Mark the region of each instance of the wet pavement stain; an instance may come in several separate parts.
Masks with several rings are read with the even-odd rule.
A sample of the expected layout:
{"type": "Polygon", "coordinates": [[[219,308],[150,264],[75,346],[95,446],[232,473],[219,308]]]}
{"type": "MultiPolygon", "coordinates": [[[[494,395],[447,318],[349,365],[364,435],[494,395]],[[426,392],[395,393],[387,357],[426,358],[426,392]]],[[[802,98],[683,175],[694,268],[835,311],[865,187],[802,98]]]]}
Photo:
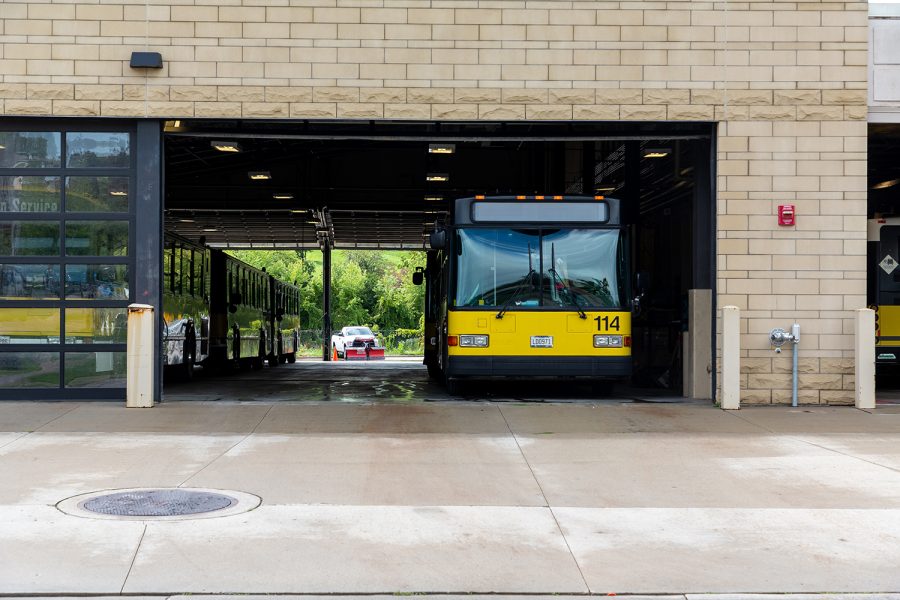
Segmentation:
{"type": "Polygon", "coordinates": [[[542,402],[561,403],[623,403],[646,402],[650,404],[669,404],[683,401],[670,390],[638,390],[623,388],[605,396],[595,393],[589,384],[571,380],[536,380],[504,379],[466,382],[459,395],[451,395],[437,382],[429,378],[426,368],[418,360],[388,360],[371,363],[359,362],[352,363],[303,360],[291,365],[283,365],[258,371],[223,373],[207,373],[198,368],[193,381],[166,381],[163,402],[201,401],[274,402],[305,402],[356,404],[408,404],[455,401],[472,402],[528,403],[542,402]]]}

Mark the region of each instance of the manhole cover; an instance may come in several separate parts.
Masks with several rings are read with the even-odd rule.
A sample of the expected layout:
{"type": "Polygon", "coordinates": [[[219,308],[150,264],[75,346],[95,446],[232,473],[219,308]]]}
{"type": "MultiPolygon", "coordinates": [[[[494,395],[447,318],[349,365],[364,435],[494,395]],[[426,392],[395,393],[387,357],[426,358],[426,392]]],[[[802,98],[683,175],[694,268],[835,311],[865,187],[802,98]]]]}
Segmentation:
{"type": "Polygon", "coordinates": [[[133,488],[90,493],[72,497],[58,503],[58,508],[65,513],[77,516],[107,519],[144,520],[175,520],[227,516],[252,510],[260,505],[260,498],[251,494],[229,490],[218,490],[198,488],[133,488]]]}
{"type": "Polygon", "coordinates": [[[179,489],[151,489],[105,495],[85,501],[81,506],[86,510],[97,513],[109,515],[153,517],[191,515],[216,511],[226,508],[236,503],[236,499],[220,494],[179,489]]]}

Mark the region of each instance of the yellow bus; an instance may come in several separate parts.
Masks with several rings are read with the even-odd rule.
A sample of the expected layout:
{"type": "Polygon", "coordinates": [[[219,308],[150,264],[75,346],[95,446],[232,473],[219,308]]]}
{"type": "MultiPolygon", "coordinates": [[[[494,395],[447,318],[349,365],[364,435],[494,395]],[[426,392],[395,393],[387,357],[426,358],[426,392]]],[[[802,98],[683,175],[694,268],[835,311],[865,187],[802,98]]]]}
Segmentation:
{"type": "Polygon", "coordinates": [[[632,374],[629,246],[625,228],[621,225],[619,200],[609,198],[578,196],[478,196],[455,200],[447,223],[436,225],[424,274],[415,277],[416,281],[427,280],[425,362],[432,377],[441,379],[452,394],[463,380],[499,377],[578,377],[601,383],[624,379],[632,374]]]}

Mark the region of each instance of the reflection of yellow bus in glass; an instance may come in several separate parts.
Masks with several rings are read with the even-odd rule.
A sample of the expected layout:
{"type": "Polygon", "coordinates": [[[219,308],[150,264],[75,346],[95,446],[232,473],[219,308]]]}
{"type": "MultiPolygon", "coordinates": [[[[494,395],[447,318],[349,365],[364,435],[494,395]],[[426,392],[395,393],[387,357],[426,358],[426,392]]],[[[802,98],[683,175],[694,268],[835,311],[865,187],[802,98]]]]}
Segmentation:
{"type": "Polygon", "coordinates": [[[0,343],[9,344],[56,344],[60,342],[60,308],[44,308],[24,307],[22,308],[6,308],[0,312],[0,343]]]}
{"type": "Polygon", "coordinates": [[[602,385],[631,375],[631,307],[627,237],[619,217],[619,200],[599,197],[546,196],[481,197],[457,199],[451,209],[451,222],[432,235],[427,269],[426,312],[426,363],[432,376],[441,378],[452,392],[461,380],[494,377],[583,377],[602,385]]]}

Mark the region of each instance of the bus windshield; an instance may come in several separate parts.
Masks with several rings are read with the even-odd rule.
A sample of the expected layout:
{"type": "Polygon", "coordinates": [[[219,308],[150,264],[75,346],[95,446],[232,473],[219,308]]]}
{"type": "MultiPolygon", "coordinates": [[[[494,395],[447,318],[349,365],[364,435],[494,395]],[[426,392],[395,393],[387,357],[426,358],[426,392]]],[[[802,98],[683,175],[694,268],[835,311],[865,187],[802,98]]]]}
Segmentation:
{"type": "Polygon", "coordinates": [[[624,307],[625,251],[621,231],[616,229],[562,228],[522,229],[511,228],[462,228],[457,230],[455,307],[514,308],[543,307],[547,308],[604,309],[624,307]]]}

